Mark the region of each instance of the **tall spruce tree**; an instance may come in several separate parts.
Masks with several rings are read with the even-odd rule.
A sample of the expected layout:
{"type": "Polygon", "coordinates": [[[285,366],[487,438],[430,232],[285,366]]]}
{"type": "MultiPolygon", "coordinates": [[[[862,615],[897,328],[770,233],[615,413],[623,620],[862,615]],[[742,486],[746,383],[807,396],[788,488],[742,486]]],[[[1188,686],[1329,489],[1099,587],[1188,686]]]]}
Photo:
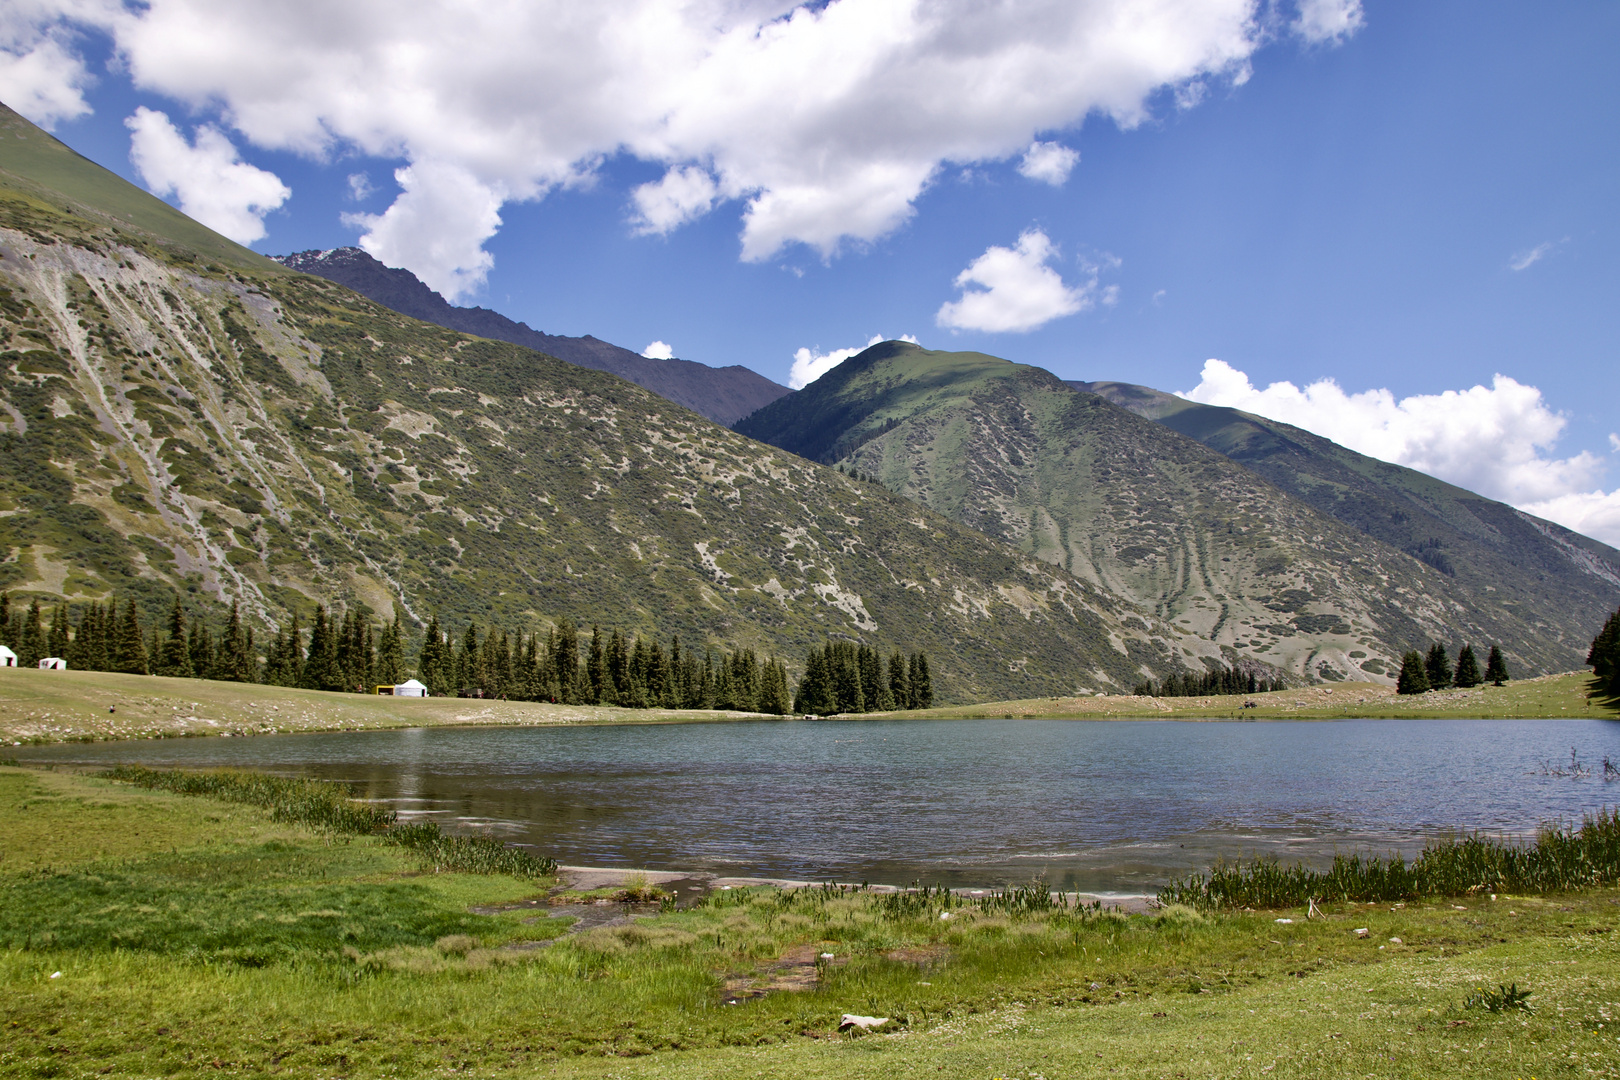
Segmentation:
{"type": "Polygon", "coordinates": [[[1476,656],[1470,644],[1464,644],[1459,651],[1452,684],[1460,688],[1469,688],[1480,685],[1483,680],[1476,656]]]}
{"type": "Polygon", "coordinates": [[[1423,656],[1414,650],[1406,652],[1402,659],[1402,666],[1397,682],[1397,694],[1410,695],[1422,694],[1430,689],[1427,672],[1423,656]]]}
{"type": "Polygon", "coordinates": [[[1443,644],[1433,643],[1425,658],[1425,671],[1431,688],[1438,689],[1449,687],[1453,681],[1453,674],[1448,654],[1443,644]]]}
{"type": "Polygon", "coordinates": [[[30,604],[23,621],[21,631],[17,636],[18,642],[15,649],[18,655],[19,666],[27,668],[35,668],[39,661],[47,656],[47,638],[43,625],[40,603],[36,598],[30,604]]]}
{"type": "Polygon", "coordinates": [[[932,707],[933,699],[930,665],[926,653],[916,652],[911,659],[909,678],[911,689],[911,709],[927,709],[932,707]]]}
{"type": "Polygon", "coordinates": [[[1484,676],[1485,680],[1496,686],[1504,686],[1509,680],[1510,676],[1503,656],[1498,646],[1493,644],[1489,651],[1484,676]]]}
{"type": "Polygon", "coordinates": [[[54,609],[51,628],[47,638],[48,655],[66,659],[71,644],[68,615],[64,606],[59,604],[54,609]]]}
{"type": "Polygon", "coordinates": [[[1595,678],[1601,689],[1609,695],[1620,695],[1620,609],[1609,617],[1593,640],[1585,663],[1593,667],[1595,678]]]}
{"type": "Polygon", "coordinates": [[[153,673],[161,676],[180,677],[191,677],[195,672],[192,664],[187,620],[178,593],[174,599],[167,625],[167,632],[161,643],[155,650],[155,659],[152,665],[153,673]]]}
{"type": "Polygon", "coordinates": [[[112,643],[112,669],[117,672],[145,675],[149,673],[148,655],[143,638],[137,605],[133,599],[128,599],[122,617],[118,620],[112,643]]]}

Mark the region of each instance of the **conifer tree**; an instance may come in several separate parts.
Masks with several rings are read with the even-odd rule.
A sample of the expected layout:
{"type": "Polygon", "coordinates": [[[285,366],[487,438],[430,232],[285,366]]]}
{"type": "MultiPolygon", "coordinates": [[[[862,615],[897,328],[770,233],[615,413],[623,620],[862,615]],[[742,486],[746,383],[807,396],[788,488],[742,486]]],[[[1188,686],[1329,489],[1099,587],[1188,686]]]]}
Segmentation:
{"type": "Polygon", "coordinates": [[[187,621],[178,594],[176,594],[167,625],[167,634],[160,645],[154,649],[155,660],[152,666],[154,674],[175,677],[191,677],[194,673],[190,653],[187,621]]]}
{"type": "Polygon", "coordinates": [[[836,700],[833,695],[826,653],[820,649],[812,649],[807,657],[805,673],[798,686],[794,704],[794,711],[803,714],[828,715],[836,711],[836,700]]]}
{"type": "Polygon", "coordinates": [[[909,677],[911,688],[911,709],[927,709],[932,707],[933,697],[930,667],[925,653],[917,652],[911,658],[909,677]]]}
{"type": "Polygon", "coordinates": [[[453,694],[452,684],[454,676],[453,660],[449,655],[445,637],[435,614],[431,617],[417,661],[417,678],[428,687],[428,693],[434,696],[449,696],[453,694]]]}
{"type": "Polygon", "coordinates": [[[1412,695],[1421,694],[1429,690],[1428,676],[1423,657],[1414,650],[1406,652],[1402,659],[1402,666],[1397,683],[1397,693],[1403,695],[1412,695]]]}
{"type": "Polygon", "coordinates": [[[1443,644],[1434,643],[1430,648],[1425,659],[1425,670],[1429,685],[1433,690],[1448,687],[1453,683],[1453,674],[1448,654],[1443,644]]]}
{"type": "Polygon", "coordinates": [[[323,605],[318,604],[311,630],[309,644],[297,685],[305,689],[326,690],[342,690],[342,676],[337,664],[336,649],[336,629],[332,624],[323,605]]]}
{"type": "Polygon", "coordinates": [[[1483,681],[1477,659],[1471,645],[1465,643],[1459,651],[1453,681],[1454,686],[1461,688],[1469,688],[1480,685],[1483,681]]]}
{"type": "Polygon", "coordinates": [[[1504,686],[1510,677],[1502,654],[1498,646],[1494,644],[1490,648],[1487,659],[1484,678],[1495,686],[1504,686]]]}
{"type": "Polygon", "coordinates": [[[599,626],[593,626],[587,661],[587,675],[589,688],[588,697],[588,704],[605,704],[608,691],[608,678],[606,648],[599,626]]]}
{"type": "Polygon", "coordinates": [[[11,648],[15,651],[17,643],[9,592],[0,593],[0,644],[11,648]]]}
{"type": "Polygon", "coordinates": [[[890,696],[893,703],[892,707],[899,710],[907,710],[912,709],[910,683],[906,657],[897,649],[890,657],[888,667],[890,696]]]}
{"type": "Polygon", "coordinates": [[[71,644],[68,617],[64,606],[59,604],[54,610],[51,628],[47,640],[48,655],[66,659],[71,644]]]}
{"type": "Polygon", "coordinates": [[[126,603],[124,614],[118,623],[113,641],[113,670],[122,673],[149,674],[148,655],[143,638],[136,601],[129,599],[126,603]]]}
{"type": "Polygon", "coordinates": [[[773,656],[764,665],[761,672],[759,699],[756,706],[757,711],[773,715],[784,715],[789,711],[790,703],[788,697],[786,666],[773,656]]]}
{"type": "Polygon", "coordinates": [[[1593,640],[1585,662],[1594,669],[1594,676],[1600,687],[1609,695],[1620,695],[1620,609],[1609,617],[1593,640]]]}
{"type": "Polygon", "coordinates": [[[559,621],[556,629],[555,644],[552,657],[552,664],[556,671],[560,702],[573,705],[581,704],[585,693],[583,685],[584,680],[580,671],[580,657],[577,627],[571,620],[565,617],[559,621]]]}
{"type": "Polygon", "coordinates": [[[17,636],[16,650],[20,667],[33,668],[46,656],[47,641],[42,621],[40,602],[36,599],[31,602],[24,619],[21,631],[17,636]]]}
{"type": "Polygon", "coordinates": [[[188,653],[191,661],[194,678],[216,678],[213,641],[202,618],[196,618],[191,621],[188,644],[188,653]]]}
{"type": "Polygon", "coordinates": [[[218,678],[228,681],[243,682],[253,682],[256,676],[256,667],[241,621],[238,600],[233,600],[230,614],[221,643],[218,678]]]}

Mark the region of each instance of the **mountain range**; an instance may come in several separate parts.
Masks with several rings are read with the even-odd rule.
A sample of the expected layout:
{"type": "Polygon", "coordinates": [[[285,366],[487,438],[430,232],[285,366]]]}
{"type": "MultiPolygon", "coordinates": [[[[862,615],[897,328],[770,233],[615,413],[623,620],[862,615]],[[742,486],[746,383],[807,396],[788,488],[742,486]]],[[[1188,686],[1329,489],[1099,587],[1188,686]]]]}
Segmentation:
{"type": "Polygon", "coordinates": [[[779,655],[796,667],[808,648],[834,638],[929,654],[941,702],[1114,689],[1218,658],[1214,645],[1137,611],[1118,597],[886,490],[742,436],[626,380],[534,351],[405,317],[339,285],[262,258],[201,228],[8,111],[0,114],[0,544],[0,588],[49,603],[136,598],[151,620],[180,598],[203,614],[235,601],[265,631],[322,603],[419,625],[435,614],[448,625],[536,629],[562,620],[779,655]]]}
{"type": "Polygon", "coordinates": [[[277,261],[295,270],[335,281],[396,312],[431,323],[478,336],[518,344],[583,367],[610,372],[727,426],[789,392],[787,388],[739,364],[716,369],[694,361],[647,357],[591,336],[575,337],[546,334],[485,308],[453,306],[408,270],[389,267],[357,247],[344,247],[275,257],[277,261]]]}
{"type": "Polygon", "coordinates": [[[1322,680],[1390,676],[1403,651],[1430,643],[1501,643],[1523,671],[1565,670],[1581,665],[1595,627],[1620,603],[1620,551],[1412,470],[1379,462],[1287,425],[1119,383],[1066,383],[1042,369],[976,353],[933,352],[905,342],[884,342],[844,362],[816,381],[739,422],[735,429],[801,455],[874,477],[892,490],[1072,573],[1220,646],[1230,659],[1271,663],[1296,676],[1322,680]]]}
{"type": "Polygon", "coordinates": [[[1518,674],[1577,668],[1602,617],[1620,603],[1620,552],[1504,505],[1271,421],[1123,383],[1066,383],[1045,370],[990,356],[882,342],[793,393],[745,369],[645,358],[597,339],[547,336],[488,310],[453,307],[413,277],[352,248],[268,259],[218,236],[0,107],[0,566],[0,588],[49,601],[134,596],[154,615],[180,597],[202,612],[236,601],[267,631],[324,603],[388,618],[530,629],[564,620],[798,658],[829,637],[931,654],[940,701],[1127,690],[1138,681],[1225,663],[1298,681],[1392,678],[1400,654],[1429,642],[1501,644],[1518,674]]]}

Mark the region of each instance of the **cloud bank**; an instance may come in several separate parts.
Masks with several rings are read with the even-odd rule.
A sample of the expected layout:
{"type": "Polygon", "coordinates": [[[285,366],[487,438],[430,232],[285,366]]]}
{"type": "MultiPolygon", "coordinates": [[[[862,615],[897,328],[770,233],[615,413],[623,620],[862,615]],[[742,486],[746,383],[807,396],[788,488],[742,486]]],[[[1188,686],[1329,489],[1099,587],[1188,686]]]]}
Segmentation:
{"type": "Polygon", "coordinates": [[[1407,466],[1520,508],[1620,547],[1620,491],[1605,494],[1599,486],[1607,463],[1587,450],[1563,459],[1552,454],[1568,422],[1565,417],[1549,408],[1538,389],[1497,373],[1490,386],[1396,399],[1387,388],[1348,393],[1333,379],[1323,379],[1301,388],[1286,380],[1257,389],[1245,373],[1218,359],[1206,360],[1198,386],[1177,396],[1206,404],[1233,407],[1303,428],[1369,456],[1407,466]]]}
{"type": "Polygon", "coordinates": [[[895,339],[879,334],[874,336],[863,346],[835,349],[825,354],[804,346],[796,350],[790,370],[788,385],[793,390],[801,389],[844,361],[870,347],[886,340],[899,340],[918,345],[918,339],[911,335],[903,335],[895,339]]]}
{"type": "Polygon", "coordinates": [[[125,122],[131,133],[131,160],[142,180],[153,193],[162,197],[177,196],[184,213],[219,233],[241,244],[249,244],[266,236],[263,217],[283,204],[292,192],[275,174],[240,161],[236,148],[219,130],[206,125],[196,130],[194,143],[188,143],[166,114],[140,106],[125,122]]]}
{"type": "MultiPolygon", "coordinates": [[[[800,7],[789,0],[618,0],[464,4],[441,0],[272,0],[224,5],[214,0],[12,0],[0,39],[0,87],[20,83],[36,120],[82,113],[85,64],[73,50],[73,28],[90,27],[111,37],[121,66],[138,88],[219,116],[254,145],[324,159],[352,152],[406,161],[415,182],[385,214],[356,219],[367,231],[363,245],[432,281],[475,284],[488,265],[479,254],[504,201],[538,198],[561,186],[589,183],[604,161],[622,155],[664,167],[664,178],[637,189],[630,201],[633,230],[666,233],[730,200],[742,201],[741,257],[766,261],[789,245],[807,245],[825,258],[892,232],[912,215],[915,199],[947,168],[1020,159],[1027,174],[1055,184],[1073,167],[1072,150],[1039,139],[1101,115],[1128,129],[1146,119],[1157,93],[1248,78],[1250,58],[1268,39],[1274,5],[1256,0],[904,0],[839,0],[800,7]],[[406,243],[394,227],[434,204],[453,174],[476,205],[446,222],[432,243],[406,243]]],[[[1360,7],[1349,0],[1299,0],[1297,34],[1307,41],[1339,41],[1360,25],[1360,7]]]]}

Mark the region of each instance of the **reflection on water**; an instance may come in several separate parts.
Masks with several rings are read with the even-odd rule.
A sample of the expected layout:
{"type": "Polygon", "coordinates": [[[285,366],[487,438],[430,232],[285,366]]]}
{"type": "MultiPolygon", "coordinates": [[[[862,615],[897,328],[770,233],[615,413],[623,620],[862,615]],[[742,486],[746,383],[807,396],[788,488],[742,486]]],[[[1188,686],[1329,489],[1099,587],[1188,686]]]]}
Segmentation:
{"type": "Polygon", "coordinates": [[[448,825],[484,828],[569,863],[904,884],[917,878],[963,886],[1022,881],[1044,872],[1055,885],[1101,892],[1148,892],[1174,874],[1207,867],[1215,858],[1269,854],[1324,864],[1336,850],[1416,851],[1426,839],[1453,828],[1522,835],[1620,800],[1620,784],[1604,784],[1601,766],[1585,779],[1545,775],[1544,763],[1620,758],[1620,724],[1601,721],[1346,721],[1327,723],[1183,723],[1158,721],[896,720],[538,728],[452,728],[42,747],[18,752],[28,760],[189,767],[235,766],[349,781],[408,815],[430,815],[448,825]]]}

